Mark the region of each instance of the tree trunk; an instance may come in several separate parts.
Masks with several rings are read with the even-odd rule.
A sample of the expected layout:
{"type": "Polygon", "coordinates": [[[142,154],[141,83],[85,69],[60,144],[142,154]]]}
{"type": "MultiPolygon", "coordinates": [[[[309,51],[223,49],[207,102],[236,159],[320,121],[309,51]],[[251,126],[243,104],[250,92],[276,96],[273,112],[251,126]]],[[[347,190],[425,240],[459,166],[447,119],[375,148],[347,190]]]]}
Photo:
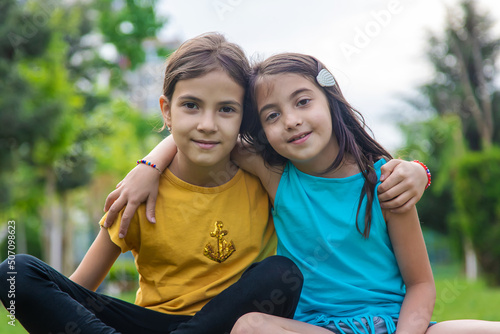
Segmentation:
{"type": "Polygon", "coordinates": [[[465,271],[466,279],[470,281],[476,281],[478,277],[478,265],[477,256],[471,241],[467,236],[464,241],[465,271]]]}
{"type": "Polygon", "coordinates": [[[68,191],[61,194],[62,214],[62,229],[63,233],[62,254],[62,273],[66,275],[70,275],[75,269],[74,256],[73,241],[74,227],[72,216],[69,214],[70,210],[70,204],[68,191]]]}
{"type": "MultiPolygon", "coordinates": [[[[453,43],[450,45],[457,60],[460,73],[460,79],[465,95],[464,104],[468,106],[476,124],[476,131],[481,139],[482,149],[487,149],[491,147],[493,138],[493,126],[494,126],[492,113],[491,98],[487,88],[482,66],[483,60],[481,54],[480,47],[477,42],[477,36],[470,35],[472,52],[472,65],[474,69],[474,74],[478,82],[475,87],[472,82],[468,70],[469,65],[463,54],[460,43],[460,39],[454,30],[452,36],[453,43]]],[[[464,116],[460,115],[463,120],[464,116]]]]}
{"type": "Polygon", "coordinates": [[[62,215],[59,201],[58,200],[56,186],[56,176],[52,168],[47,168],[46,173],[45,197],[46,201],[45,207],[42,214],[44,223],[44,250],[47,263],[58,271],[62,271],[62,226],[61,221],[62,215]]]}
{"type": "MultiPolygon", "coordinates": [[[[478,36],[478,21],[474,25],[476,28],[469,31],[471,42],[472,62],[477,82],[476,92],[479,100],[479,105],[481,106],[482,116],[482,121],[481,126],[478,130],[481,134],[483,149],[487,149],[491,147],[493,138],[494,125],[491,98],[491,94],[488,92],[487,81],[485,77],[484,70],[485,59],[483,57],[479,40],[480,40],[480,36],[478,36]]],[[[477,15],[472,16],[475,22],[478,18],[477,15]]],[[[470,10],[475,11],[471,6],[470,10]]]]}

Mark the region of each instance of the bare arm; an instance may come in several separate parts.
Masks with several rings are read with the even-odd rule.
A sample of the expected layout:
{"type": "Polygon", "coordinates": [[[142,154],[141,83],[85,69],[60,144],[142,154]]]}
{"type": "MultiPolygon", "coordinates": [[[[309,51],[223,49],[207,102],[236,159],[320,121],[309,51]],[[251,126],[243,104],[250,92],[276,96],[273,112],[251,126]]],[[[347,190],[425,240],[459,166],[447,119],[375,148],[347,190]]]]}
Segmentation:
{"type": "Polygon", "coordinates": [[[88,289],[95,291],[102,282],[121,252],[120,248],[111,241],[107,229],[102,228],[80,264],[73,274],[70,277],[70,279],[88,289]]]}
{"type": "MultiPolygon", "coordinates": [[[[155,222],[155,207],[158,189],[160,173],[156,169],[146,165],[140,164],[130,171],[125,178],[117,187],[117,189],[110,193],[107,197],[104,210],[108,212],[104,226],[108,227],[113,224],[122,208],[126,205],[120,224],[120,236],[125,236],[128,230],[130,221],[138,207],[142,202],[147,201],[146,206],[146,216],[150,222],[155,222]]],[[[157,145],[144,159],[154,162],[162,172],[171,162],[178,151],[172,136],[169,136],[157,145]]]]}
{"type": "Polygon", "coordinates": [[[419,201],[423,194],[428,181],[426,171],[420,164],[397,159],[392,159],[381,168],[382,173],[381,177],[382,183],[378,188],[378,192],[379,200],[383,209],[393,210],[393,212],[398,213],[407,212],[419,201]]]}
{"type": "Polygon", "coordinates": [[[432,314],[434,306],[436,294],[432,272],[429,261],[417,214],[414,205],[409,211],[400,214],[386,211],[386,217],[389,234],[401,273],[407,289],[401,310],[397,327],[396,334],[425,333],[429,324],[432,314]]]}

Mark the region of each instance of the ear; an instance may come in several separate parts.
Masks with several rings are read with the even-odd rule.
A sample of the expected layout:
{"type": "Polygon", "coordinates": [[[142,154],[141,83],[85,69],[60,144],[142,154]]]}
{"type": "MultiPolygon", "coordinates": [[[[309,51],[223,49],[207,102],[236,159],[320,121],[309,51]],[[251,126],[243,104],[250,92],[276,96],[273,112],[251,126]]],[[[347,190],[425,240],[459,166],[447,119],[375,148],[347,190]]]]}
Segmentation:
{"type": "Polygon", "coordinates": [[[159,100],[162,113],[164,119],[166,124],[170,129],[171,126],[171,114],[170,103],[168,99],[165,95],[161,95],[159,100]]]}

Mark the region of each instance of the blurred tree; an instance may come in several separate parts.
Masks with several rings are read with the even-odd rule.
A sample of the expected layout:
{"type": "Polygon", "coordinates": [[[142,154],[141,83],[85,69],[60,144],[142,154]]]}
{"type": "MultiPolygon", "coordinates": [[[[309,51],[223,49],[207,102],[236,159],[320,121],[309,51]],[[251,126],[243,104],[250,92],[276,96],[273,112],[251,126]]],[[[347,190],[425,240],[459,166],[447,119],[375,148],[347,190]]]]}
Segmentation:
{"type": "MultiPolygon", "coordinates": [[[[53,119],[57,112],[49,103],[40,110],[35,111],[29,107],[33,90],[22,76],[17,66],[21,59],[28,61],[41,57],[46,51],[52,34],[43,19],[43,14],[27,11],[20,7],[16,0],[5,0],[0,3],[0,78],[0,122],[2,129],[0,136],[0,209],[3,225],[8,219],[21,218],[15,214],[22,211],[26,217],[35,218],[39,215],[37,211],[31,209],[38,203],[43,184],[37,172],[32,170],[31,149],[38,139],[44,136],[52,126],[53,119]]],[[[21,242],[27,239],[22,231],[32,231],[36,232],[40,229],[24,229],[18,225],[17,241],[18,252],[24,252],[28,250],[27,242],[21,242]]],[[[40,251],[40,243],[33,243],[35,249],[30,251],[40,251]]],[[[34,221],[28,218],[25,221],[34,221]]]]}
{"type": "Polygon", "coordinates": [[[154,36],[159,29],[163,26],[164,22],[158,19],[155,13],[155,9],[151,1],[137,0],[123,0],[119,1],[113,0],[101,0],[96,3],[96,8],[100,14],[98,25],[100,30],[106,38],[106,40],[115,46],[119,54],[123,57],[122,63],[129,64],[132,69],[145,61],[145,53],[143,49],[137,47],[145,39],[154,36]]]}
{"type": "Polygon", "coordinates": [[[98,137],[101,150],[106,147],[106,141],[131,141],[129,146],[143,150],[133,149],[134,159],[145,151],[143,142],[151,133],[151,127],[146,132],[143,124],[151,122],[125,102],[120,102],[127,107],[119,107],[108,98],[113,95],[116,100],[128,90],[123,74],[139,65],[145,58],[141,44],[144,39],[153,38],[165,21],[156,17],[154,11],[155,1],[130,0],[124,1],[113,0],[63,3],[37,0],[23,2],[7,0],[0,5],[0,75],[8,80],[1,80],[0,89],[0,121],[4,125],[0,137],[0,186],[3,190],[0,204],[7,217],[30,221],[42,218],[44,242],[40,249],[44,251],[41,255],[53,266],[68,273],[73,267],[71,246],[72,228],[70,194],[72,190],[89,183],[96,173],[123,173],[124,165],[116,165],[122,159],[116,159],[115,166],[98,161],[103,156],[92,156],[91,152],[98,137]],[[96,110],[114,109],[107,123],[123,123],[127,120],[135,121],[129,127],[139,126],[133,137],[96,121],[96,110]],[[34,219],[25,218],[23,212],[34,214],[34,219]],[[28,202],[31,210],[20,211],[28,202]],[[127,115],[115,111],[127,109],[127,115]],[[25,179],[15,177],[21,171],[25,179]]]}
{"type": "Polygon", "coordinates": [[[471,0],[466,0],[461,3],[461,13],[449,8],[446,23],[445,34],[442,38],[435,35],[430,36],[430,50],[428,55],[436,73],[434,79],[429,83],[421,87],[421,91],[429,100],[433,109],[440,115],[451,113],[459,116],[462,122],[463,132],[468,148],[472,150],[480,150],[489,147],[498,136],[498,122],[495,127],[495,119],[494,114],[500,113],[500,105],[493,103],[498,91],[494,84],[496,72],[496,60],[499,53],[500,39],[492,37],[492,28],[494,22],[489,15],[478,12],[475,2],[471,0]]]}
{"type": "Polygon", "coordinates": [[[469,278],[473,278],[477,270],[474,264],[474,249],[478,249],[463,228],[464,224],[452,224],[454,215],[461,212],[457,205],[456,194],[453,190],[457,177],[459,159],[470,151],[488,150],[494,143],[500,143],[500,103],[498,90],[495,86],[496,65],[500,44],[500,39],[492,37],[493,21],[488,14],[480,12],[474,1],[465,0],[460,3],[460,8],[449,8],[443,35],[430,34],[428,56],[436,74],[430,82],[419,87],[420,98],[409,101],[416,110],[423,111],[426,120],[406,122],[402,127],[407,141],[403,156],[424,159],[433,172],[433,185],[419,204],[419,213],[422,221],[436,230],[450,234],[459,234],[462,239],[465,251],[466,268],[469,278]]]}
{"type": "Polygon", "coordinates": [[[477,252],[479,263],[484,270],[488,281],[493,284],[500,285],[500,184],[500,148],[494,147],[484,151],[467,153],[459,162],[455,185],[453,193],[458,210],[453,220],[469,238],[477,252]]]}

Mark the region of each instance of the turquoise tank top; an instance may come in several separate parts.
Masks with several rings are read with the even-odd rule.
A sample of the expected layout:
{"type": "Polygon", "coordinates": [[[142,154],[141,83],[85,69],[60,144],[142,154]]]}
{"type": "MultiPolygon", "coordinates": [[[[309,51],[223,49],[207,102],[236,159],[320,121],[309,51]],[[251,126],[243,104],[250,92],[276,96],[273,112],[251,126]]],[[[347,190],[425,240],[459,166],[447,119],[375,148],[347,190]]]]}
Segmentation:
{"type": "MultiPolygon", "coordinates": [[[[292,163],[287,162],[276,193],[273,212],[274,222],[278,237],[278,254],[289,257],[297,264],[304,276],[304,284],[298,307],[294,319],[323,327],[333,322],[337,325],[341,322],[351,327],[354,333],[361,333],[354,324],[354,320],[361,323],[361,318],[365,318],[372,329],[366,333],[373,332],[373,317],[378,316],[385,320],[389,333],[394,333],[395,327],[392,318],[398,318],[405,293],[405,286],[393,250],[377,196],[373,200],[371,226],[369,238],[365,239],[357,230],[355,220],[362,187],[364,183],[361,173],[345,178],[325,178],[308,175],[298,170],[292,163]]],[[[358,219],[361,231],[364,231],[364,215],[367,201],[365,195],[358,219]]],[[[380,160],[375,163],[376,174],[380,178],[380,168],[386,161],[380,160]]]]}

